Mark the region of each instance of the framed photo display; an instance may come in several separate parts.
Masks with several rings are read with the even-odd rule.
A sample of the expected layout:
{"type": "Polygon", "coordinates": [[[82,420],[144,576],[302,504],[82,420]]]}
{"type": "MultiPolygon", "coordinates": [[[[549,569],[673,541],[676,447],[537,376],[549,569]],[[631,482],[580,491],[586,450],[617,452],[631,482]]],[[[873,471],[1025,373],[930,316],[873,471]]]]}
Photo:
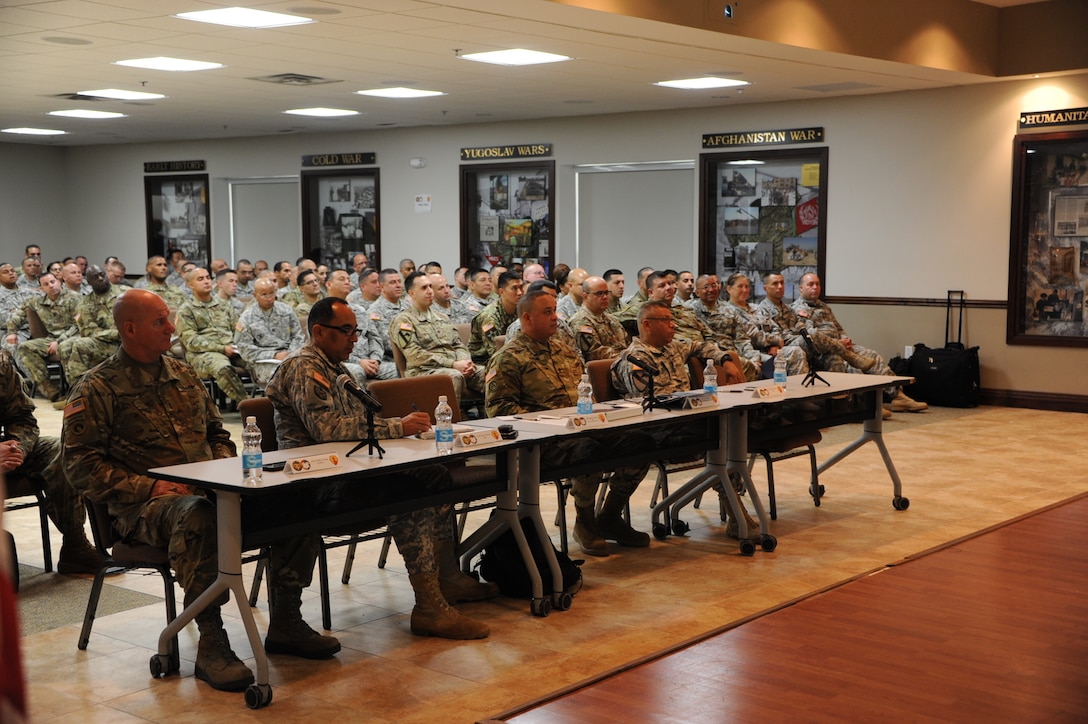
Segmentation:
{"type": "Polygon", "coordinates": [[[828,148],[813,148],[737,151],[700,155],[700,237],[699,270],[716,273],[724,284],[728,276],[736,272],[746,273],[751,283],[753,296],[763,296],[762,275],[771,270],[782,272],[786,283],[786,299],[796,298],[798,282],[803,274],[814,271],[824,278],[824,254],[826,239],[826,188],[828,148]]]}
{"type": "Polygon", "coordinates": [[[1088,131],[1018,134],[1014,141],[1012,207],[1007,328],[1007,343],[1061,346],[1088,346],[1088,314],[1085,309],[1085,293],[1088,288],[1088,131]]]}
{"type": "Polygon", "coordinates": [[[177,176],[145,176],[145,201],[148,256],[162,255],[169,258],[170,249],[182,250],[186,259],[206,268],[210,260],[209,181],[208,175],[181,175],[177,176]]]}
{"type": "Polygon", "coordinates": [[[379,169],[348,169],[305,171],[301,173],[303,249],[305,255],[332,268],[351,269],[351,259],[358,251],[366,254],[372,267],[380,268],[379,169]]]}
{"type": "Polygon", "coordinates": [[[542,264],[549,276],[552,268],[553,250],[552,228],[554,209],[554,161],[488,165],[471,164],[461,165],[461,263],[467,267],[488,269],[497,265],[507,266],[515,262],[542,264]]]}

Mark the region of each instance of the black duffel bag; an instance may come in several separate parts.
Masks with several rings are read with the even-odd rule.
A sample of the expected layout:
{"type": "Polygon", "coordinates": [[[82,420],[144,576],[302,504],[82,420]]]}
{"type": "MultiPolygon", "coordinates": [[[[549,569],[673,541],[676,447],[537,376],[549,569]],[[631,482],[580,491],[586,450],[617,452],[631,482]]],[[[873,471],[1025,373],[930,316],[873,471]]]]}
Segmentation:
{"type": "Polygon", "coordinates": [[[890,366],[898,374],[915,377],[915,382],[905,388],[906,394],[915,399],[932,405],[964,408],[977,406],[980,388],[979,346],[968,348],[961,342],[965,301],[963,291],[949,291],[947,303],[945,346],[941,348],[931,348],[922,343],[915,344],[912,356],[907,360],[896,359],[890,366]],[[956,341],[950,341],[953,295],[959,295],[959,329],[956,341]]]}

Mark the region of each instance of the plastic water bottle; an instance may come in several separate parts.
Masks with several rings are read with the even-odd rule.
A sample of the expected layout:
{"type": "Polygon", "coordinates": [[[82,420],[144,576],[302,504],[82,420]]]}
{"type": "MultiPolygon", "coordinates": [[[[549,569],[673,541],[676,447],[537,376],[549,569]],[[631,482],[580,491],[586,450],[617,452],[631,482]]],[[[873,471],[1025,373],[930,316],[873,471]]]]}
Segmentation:
{"type": "Polygon", "coordinates": [[[775,356],[773,380],[776,386],[786,387],[787,383],[787,375],[786,360],[780,356],[775,356]]]}
{"type": "Polygon", "coordinates": [[[262,450],[262,433],[254,416],[248,416],[242,434],[243,447],[242,454],[242,462],[244,474],[244,481],[247,485],[262,482],[263,455],[262,450]]]}
{"type": "Polygon", "coordinates": [[[704,375],[704,380],[703,391],[706,393],[712,394],[716,393],[718,384],[717,379],[717,372],[713,362],[713,360],[708,359],[703,373],[704,375]]]}
{"type": "Polygon", "coordinates": [[[434,427],[437,455],[449,455],[453,452],[454,444],[454,432],[452,422],[453,413],[446,396],[440,396],[439,401],[434,414],[436,422],[434,427]]]}
{"type": "Polygon", "coordinates": [[[583,373],[580,381],[578,387],[577,414],[582,415],[587,415],[593,413],[592,386],[589,380],[588,373],[583,373]]]}

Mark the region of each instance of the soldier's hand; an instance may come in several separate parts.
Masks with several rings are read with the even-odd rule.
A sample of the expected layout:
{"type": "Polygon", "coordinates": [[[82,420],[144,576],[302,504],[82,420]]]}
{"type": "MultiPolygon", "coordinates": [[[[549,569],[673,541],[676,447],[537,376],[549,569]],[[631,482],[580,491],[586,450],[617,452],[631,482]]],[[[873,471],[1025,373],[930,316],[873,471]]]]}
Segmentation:
{"type": "Polygon", "coordinates": [[[430,418],[428,414],[420,411],[411,413],[411,414],[401,418],[403,432],[405,436],[415,435],[431,429],[430,418]]]}
{"type": "Polygon", "coordinates": [[[52,341],[47,348],[47,354],[50,355],[56,354],[59,347],[59,341],[52,341]]]}
{"type": "Polygon", "coordinates": [[[163,480],[157,480],[154,484],[151,491],[151,497],[157,497],[169,495],[191,495],[195,494],[195,487],[186,484],[171,482],[163,480]]]}
{"type": "Polygon", "coordinates": [[[378,373],[380,364],[378,360],[370,359],[360,360],[360,365],[363,369],[367,377],[375,377],[378,373]]]}
{"type": "Polygon", "coordinates": [[[11,440],[0,443],[0,471],[9,472],[20,466],[23,462],[24,454],[17,440],[11,440]]]}
{"type": "Polygon", "coordinates": [[[475,371],[476,367],[474,363],[470,360],[460,360],[453,362],[452,368],[460,372],[464,375],[472,375],[475,371]]]}

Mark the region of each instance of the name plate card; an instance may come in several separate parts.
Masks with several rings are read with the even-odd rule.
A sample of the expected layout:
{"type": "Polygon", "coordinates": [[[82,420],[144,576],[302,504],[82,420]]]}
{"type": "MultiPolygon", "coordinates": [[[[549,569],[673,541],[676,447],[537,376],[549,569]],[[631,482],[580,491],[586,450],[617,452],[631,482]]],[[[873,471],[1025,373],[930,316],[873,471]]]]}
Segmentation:
{"type": "Polygon", "coordinates": [[[785,397],[786,393],[786,387],[781,385],[771,385],[773,386],[759,387],[754,390],[753,396],[758,399],[767,400],[777,399],[785,397]]]}
{"type": "Polygon", "coordinates": [[[307,457],[292,458],[288,459],[283,470],[287,474],[298,474],[335,468],[341,466],[341,461],[339,455],[331,452],[330,454],[307,457]]]}
{"type": "Polygon", "coordinates": [[[697,409],[708,406],[717,406],[718,400],[716,394],[703,392],[701,394],[689,396],[685,401],[684,407],[690,409],[697,409]]]}
{"type": "Polygon", "coordinates": [[[497,429],[475,429],[472,431],[458,434],[455,439],[457,447],[468,448],[480,447],[502,441],[501,436],[497,429]]]}

